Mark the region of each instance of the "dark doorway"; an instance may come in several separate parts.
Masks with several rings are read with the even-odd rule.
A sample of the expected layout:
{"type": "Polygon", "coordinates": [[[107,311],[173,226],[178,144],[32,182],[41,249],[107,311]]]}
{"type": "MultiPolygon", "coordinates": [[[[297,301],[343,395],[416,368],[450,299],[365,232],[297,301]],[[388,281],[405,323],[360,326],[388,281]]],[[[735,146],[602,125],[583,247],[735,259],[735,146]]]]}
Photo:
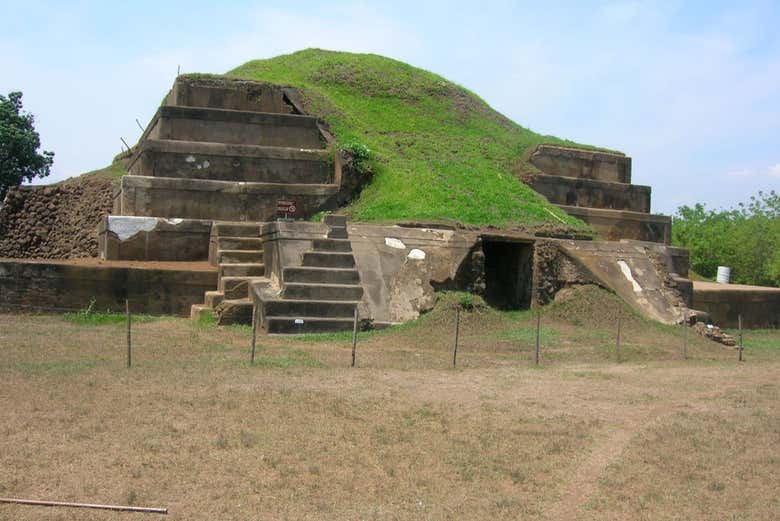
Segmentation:
{"type": "Polygon", "coordinates": [[[483,239],[483,250],[485,257],[486,300],[488,304],[494,307],[507,310],[528,309],[531,304],[533,257],[533,244],[529,242],[518,242],[496,239],[483,239]]]}

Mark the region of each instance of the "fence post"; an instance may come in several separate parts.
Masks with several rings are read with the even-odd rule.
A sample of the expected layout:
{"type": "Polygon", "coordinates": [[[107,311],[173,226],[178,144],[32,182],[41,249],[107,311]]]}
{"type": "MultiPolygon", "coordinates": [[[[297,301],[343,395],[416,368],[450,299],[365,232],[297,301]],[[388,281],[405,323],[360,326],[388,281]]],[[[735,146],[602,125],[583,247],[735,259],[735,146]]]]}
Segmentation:
{"type": "Polygon", "coordinates": [[[127,333],[127,367],[130,368],[132,363],[132,357],[131,350],[132,352],[131,335],[131,315],[129,305],[129,299],[126,299],[126,311],[127,333]]]}
{"type": "Polygon", "coordinates": [[[683,359],[686,360],[687,358],[688,336],[688,332],[689,326],[686,324],[684,324],[684,329],[683,350],[683,359]]]}
{"type": "Polygon", "coordinates": [[[460,311],[460,306],[456,306],[456,314],[455,337],[454,345],[453,360],[453,367],[456,367],[457,352],[458,348],[459,333],[460,311]]]}
{"type": "Polygon", "coordinates": [[[258,304],[255,302],[253,306],[252,321],[252,334],[251,353],[251,357],[250,362],[252,366],[255,360],[256,344],[257,327],[258,315],[258,304]]]}
{"type": "Polygon", "coordinates": [[[534,361],[535,365],[539,366],[540,352],[540,330],[541,312],[537,309],[536,332],[535,344],[534,361]]]}
{"type": "Polygon", "coordinates": [[[616,354],[617,362],[620,363],[621,361],[620,353],[621,333],[621,317],[619,315],[617,323],[616,347],[616,354]]]}
{"type": "Polygon", "coordinates": [[[352,356],[351,367],[355,367],[356,361],[356,348],[357,340],[358,318],[358,310],[356,306],[354,310],[353,326],[352,343],[352,356]]]}
{"type": "Polygon", "coordinates": [[[743,362],[743,325],[742,316],[740,313],[738,316],[739,338],[738,357],[738,361],[743,362]]]}

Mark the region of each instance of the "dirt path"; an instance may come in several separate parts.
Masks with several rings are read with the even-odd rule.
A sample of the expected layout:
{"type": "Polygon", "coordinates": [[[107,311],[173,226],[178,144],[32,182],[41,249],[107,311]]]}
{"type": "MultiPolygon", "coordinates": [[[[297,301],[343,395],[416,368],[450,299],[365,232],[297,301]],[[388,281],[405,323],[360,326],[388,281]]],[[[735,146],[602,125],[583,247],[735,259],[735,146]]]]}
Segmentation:
{"type": "MultiPolygon", "coordinates": [[[[636,435],[645,430],[661,418],[682,410],[692,408],[696,402],[718,397],[737,389],[738,385],[722,387],[716,392],[703,393],[699,395],[669,402],[653,407],[642,409],[633,409],[627,414],[622,414],[620,423],[612,426],[604,438],[597,442],[590,452],[583,457],[570,480],[560,494],[560,499],[546,509],[544,517],[551,521],[569,521],[581,518],[583,507],[597,490],[599,480],[604,474],[607,468],[618,460],[629,443],[636,435]]],[[[762,385],[763,382],[755,382],[751,386],[762,385]]]]}

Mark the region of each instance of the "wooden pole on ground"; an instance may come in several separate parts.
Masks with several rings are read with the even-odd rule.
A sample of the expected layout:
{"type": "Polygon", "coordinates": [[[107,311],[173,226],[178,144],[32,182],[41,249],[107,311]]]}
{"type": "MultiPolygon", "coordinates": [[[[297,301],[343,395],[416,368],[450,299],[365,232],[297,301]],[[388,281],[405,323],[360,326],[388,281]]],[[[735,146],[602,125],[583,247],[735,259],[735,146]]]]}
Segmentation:
{"type": "Polygon", "coordinates": [[[616,355],[618,364],[621,360],[620,354],[621,332],[621,317],[619,315],[617,323],[616,347],[616,355]]]}
{"type": "Polygon", "coordinates": [[[47,501],[32,500],[13,498],[0,498],[0,503],[16,504],[37,506],[64,507],[85,508],[132,512],[147,513],[168,514],[167,508],[158,508],[140,507],[117,505],[90,504],[86,503],[47,501]]]}
{"type": "Polygon", "coordinates": [[[127,333],[127,367],[130,368],[132,364],[132,354],[131,331],[131,315],[129,305],[129,299],[126,299],[126,311],[127,333]]]}
{"type": "Polygon", "coordinates": [[[356,305],[354,310],[353,321],[352,347],[352,354],[351,367],[355,367],[356,361],[356,348],[357,340],[358,318],[358,310],[356,305]]]}
{"type": "Polygon", "coordinates": [[[740,313],[738,316],[739,338],[738,357],[738,361],[743,362],[743,325],[742,316],[740,313]]]}
{"type": "Polygon", "coordinates": [[[251,357],[250,362],[253,366],[255,360],[256,344],[257,331],[258,313],[258,304],[254,303],[253,307],[252,320],[252,332],[251,353],[251,357]]]}
{"type": "Polygon", "coordinates": [[[540,332],[541,312],[537,311],[535,346],[534,357],[534,361],[535,365],[539,366],[540,354],[540,332]]]}
{"type": "Polygon", "coordinates": [[[457,354],[458,346],[459,334],[460,312],[460,306],[456,306],[455,336],[454,346],[453,359],[453,367],[456,367],[457,354]]]}

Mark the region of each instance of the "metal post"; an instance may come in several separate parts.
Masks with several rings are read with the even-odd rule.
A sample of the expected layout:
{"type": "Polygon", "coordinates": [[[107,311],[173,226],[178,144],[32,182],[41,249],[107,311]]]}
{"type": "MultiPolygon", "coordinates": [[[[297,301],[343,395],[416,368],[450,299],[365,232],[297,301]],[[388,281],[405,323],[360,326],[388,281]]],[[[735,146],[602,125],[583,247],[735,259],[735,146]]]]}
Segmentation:
{"type": "Polygon", "coordinates": [[[535,365],[539,365],[540,353],[540,327],[541,315],[540,311],[537,311],[536,330],[535,346],[534,361],[535,365]]]}
{"type": "Polygon", "coordinates": [[[126,299],[126,311],[127,333],[127,367],[130,368],[132,363],[132,357],[131,350],[132,352],[131,337],[131,315],[129,305],[129,299],[126,299]]]}
{"type": "Polygon", "coordinates": [[[743,360],[743,326],[742,315],[739,313],[738,318],[739,336],[738,359],[741,363],[743,360]]]}
{"type": "Polygon", "coordinates": [[[258,315],[258,306],[256,301],[253,306],[252,321],[252,333],[251,354],[251,358],[250,362],[253,366],[255,360],[256,344],[257,329],[258,315]]]}
{"type": "Polygon", "coordinates": [[[454,343],[453,362],[453,367],[456,367],[457,353],[458,348],[459,332],[460,312],[460,308],[458,305],[456,308],[456,316],[455,339],[454,343]]]}
{"type": "Polygon", "coordinates": [[[358,310],[356,305],[354,312],[353,326],[352,345],[352,356],[351,367],[355,367],[356,361],[356,348],[357,340],[358,318],[358,310]]]}

